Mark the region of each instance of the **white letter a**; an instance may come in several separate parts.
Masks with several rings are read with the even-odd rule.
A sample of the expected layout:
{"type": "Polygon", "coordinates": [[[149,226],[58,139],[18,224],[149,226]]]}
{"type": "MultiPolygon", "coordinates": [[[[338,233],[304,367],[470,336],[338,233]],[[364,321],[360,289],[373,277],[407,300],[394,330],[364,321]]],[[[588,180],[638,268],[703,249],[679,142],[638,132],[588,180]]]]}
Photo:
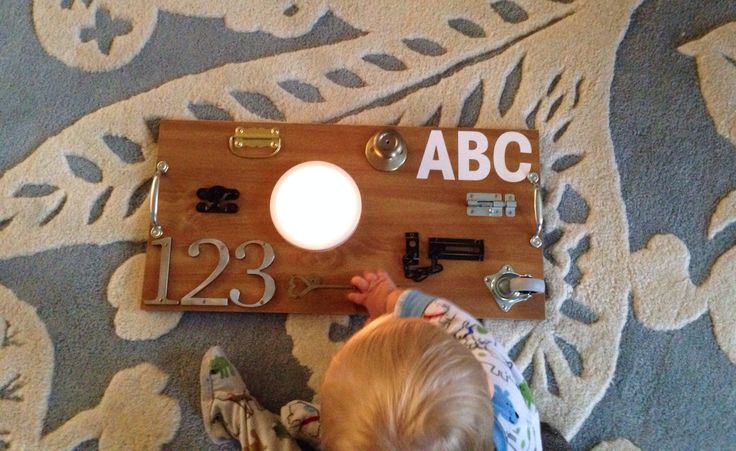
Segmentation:
{"type": "Polygon", "coordinates": [[[454,174],[444,139],[441,130],[431,130],[417,175],[417,179],[427,179],[431,170],[441,170],[444,180],[455,180],[454,174]],[[435,153],[437,157],[435,160],[435,153]]]}

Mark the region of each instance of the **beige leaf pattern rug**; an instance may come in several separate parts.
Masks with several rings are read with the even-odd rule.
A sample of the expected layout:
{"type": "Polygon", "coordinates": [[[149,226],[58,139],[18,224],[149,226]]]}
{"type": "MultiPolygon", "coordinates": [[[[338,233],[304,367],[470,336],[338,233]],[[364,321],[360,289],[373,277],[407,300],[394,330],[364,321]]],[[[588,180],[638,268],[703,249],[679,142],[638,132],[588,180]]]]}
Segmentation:
{"type": "Polygon", "coordinates": [[[539,129],[545,207],[544,264],[548,290],[545,321],[488,321],[530,383],[544,420],[558,428],[576,449],[730,449],[736,444],[736,127],[736,4],[730,1],[642,0],[487,0],[412,2],[325,0],[244,1],[164,0],[10,0],[0,3],[0,335],[0,449],[219,449],[208,441],[199,415],[198,369],[202,354],[212,345],[221,344],[263,405],[275,411],[292,399],[316,400],[328,360],[363,322],[357,317],[151,313],[138,310],[148,223],[147,195],[156,161],[158,124],[162,118],[454,127],[529,128],[539,129]]]}

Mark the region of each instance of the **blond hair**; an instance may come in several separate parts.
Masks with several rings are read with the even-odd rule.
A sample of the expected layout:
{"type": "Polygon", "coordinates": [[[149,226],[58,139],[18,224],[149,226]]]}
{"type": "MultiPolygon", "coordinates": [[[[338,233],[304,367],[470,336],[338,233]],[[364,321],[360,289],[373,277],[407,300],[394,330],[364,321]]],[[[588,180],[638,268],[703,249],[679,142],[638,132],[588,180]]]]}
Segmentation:
{"type": "Polygon", "coordinates": [[[327,371],[320,395],[322,428],[321,441],[324,449],[331,451],[354,450],[481,450],[493,449],[492,433],[493,427],[492,406],[488,382],[483,368],[468,349],[439,328],[418,318],[377,320],[352,337],[333,359],[327,371]]]}

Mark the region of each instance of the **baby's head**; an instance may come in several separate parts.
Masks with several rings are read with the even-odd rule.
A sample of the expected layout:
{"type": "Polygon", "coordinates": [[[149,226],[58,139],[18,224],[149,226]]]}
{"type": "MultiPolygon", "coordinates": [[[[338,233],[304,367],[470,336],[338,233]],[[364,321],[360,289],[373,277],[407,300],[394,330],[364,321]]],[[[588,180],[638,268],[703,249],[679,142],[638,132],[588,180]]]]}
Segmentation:
{"type": "Polygon", "coordinates": [[[441,329],[418,318],[396,319],[385,316],[370,324],[351,338],[333,359],[327,371],[321,393],[322,445],[327,451],[358,450],[480,450],[493,449],[493,421],[491,397],[485,371],[469,350],[441,329]]]}

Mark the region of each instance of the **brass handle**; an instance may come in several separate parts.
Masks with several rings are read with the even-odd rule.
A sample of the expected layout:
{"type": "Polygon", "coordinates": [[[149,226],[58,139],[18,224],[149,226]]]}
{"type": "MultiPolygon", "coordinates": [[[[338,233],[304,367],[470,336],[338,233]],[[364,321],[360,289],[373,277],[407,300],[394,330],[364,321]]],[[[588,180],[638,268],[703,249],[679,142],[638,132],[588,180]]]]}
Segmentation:
{"type": "Polygon", "coordinates": [[[168,162],[162,160],[157,163],[156,168],[156,172],[153,178],[149,198],[149,203],[150,219],[152,227],[150,231],[151,238],[157,239],[163,236],[163,228],[158,222],[158,200],[161,176],[167,172],[169,168],[168,162]]]}
{"type": "Polygon", "coordinates": [[[281,150],[281,138],[279,128],[248,128],[237,126],[233,135],[229,137],[229,147],[232,153],[241,158],[250,158],[257,159],[273,157],[281,150]],[[250,151],[245,148],[258,149],[262,151],[250,151]]]}

